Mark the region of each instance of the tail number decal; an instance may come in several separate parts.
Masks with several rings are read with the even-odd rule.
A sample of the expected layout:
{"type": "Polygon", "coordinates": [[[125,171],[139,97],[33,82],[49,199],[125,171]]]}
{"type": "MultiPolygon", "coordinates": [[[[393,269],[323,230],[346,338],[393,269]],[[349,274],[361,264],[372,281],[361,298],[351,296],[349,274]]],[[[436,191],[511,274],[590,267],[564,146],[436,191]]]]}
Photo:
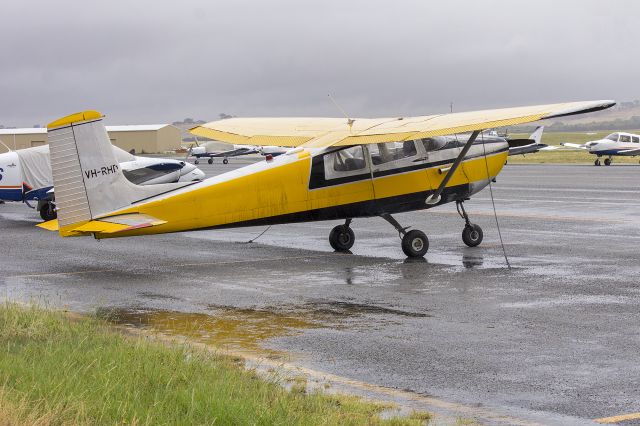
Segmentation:
{"type": "Polygon", "coordinates": [[[119,164],[114,164],[110,166],[104,166],[99,169],[85,170],[84,173],[87,179],[94,178],[100,176],[105,176],[116,173],[119,168],[119,164]]]}

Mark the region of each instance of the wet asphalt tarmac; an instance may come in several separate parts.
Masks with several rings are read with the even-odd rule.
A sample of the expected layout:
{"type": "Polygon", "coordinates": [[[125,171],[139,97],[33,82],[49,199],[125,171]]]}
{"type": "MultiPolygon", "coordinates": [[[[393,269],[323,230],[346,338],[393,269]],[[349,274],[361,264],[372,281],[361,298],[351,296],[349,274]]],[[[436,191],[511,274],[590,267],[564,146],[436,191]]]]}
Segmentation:
{"type": "MultiPolygon", "coordinates": [[[[356,240],[352,255],[333,253],[326,238],[334,222],[273,226],[254,243],[245,243],[266,229],[262,227],[99,241],[88,238],[63,238],[33,226],[40,221],[36,213],[19,204],[0,205],[0,297],[25,301],[33,300],[82,312],[115,311],[127,322],[135,322],[235,348],[266,353],[320,371],[495,411],[546,424],[586,424],[590,419],[640,412],[640,166],[508,165],[493,186],[496,209],[511,269],[507,268],[498,236],[488,187],[465,205],[473,221],[483,226],[485,239],[481,247],[469,249],[461,241],[462,222],[452,205],[396,216],[401,224],[423,230],[431,240],[425,262],[405,261],[396,232],[381,218],[354,220],[356,240]]],[[[210,176],[252,161],[237,158],[228,165],[199,165],[210,176]]]]}

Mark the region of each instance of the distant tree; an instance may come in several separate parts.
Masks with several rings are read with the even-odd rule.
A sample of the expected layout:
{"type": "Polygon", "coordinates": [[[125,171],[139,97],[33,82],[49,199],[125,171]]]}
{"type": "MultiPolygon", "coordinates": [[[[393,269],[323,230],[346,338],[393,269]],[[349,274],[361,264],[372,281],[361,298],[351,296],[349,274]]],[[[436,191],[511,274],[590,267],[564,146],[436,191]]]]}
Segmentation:
{"type": "Polygon", "coordinates": [[[220,113],[219,115],[219,119],[221,120],[226,119],[233,118],[233,116],[225,113],[220,113]]]}
{"type": "Polygon", "coordinates": [[[193,124],[194,120],[191,118],[185,118],[183,122],[183,123],[188,124],[193,124]]]}

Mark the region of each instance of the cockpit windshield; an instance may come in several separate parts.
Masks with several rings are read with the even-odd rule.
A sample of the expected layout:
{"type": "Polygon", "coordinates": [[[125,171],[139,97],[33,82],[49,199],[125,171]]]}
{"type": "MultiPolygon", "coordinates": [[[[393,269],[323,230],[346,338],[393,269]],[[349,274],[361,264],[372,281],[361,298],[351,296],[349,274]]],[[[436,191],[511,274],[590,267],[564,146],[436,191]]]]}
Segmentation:
{"type": "Polygon", "coordinates": [[[607,139],[616,142],[618,141],[619,134],[618,133],[614,133],[609,135],[604,139],[607,139]]]}

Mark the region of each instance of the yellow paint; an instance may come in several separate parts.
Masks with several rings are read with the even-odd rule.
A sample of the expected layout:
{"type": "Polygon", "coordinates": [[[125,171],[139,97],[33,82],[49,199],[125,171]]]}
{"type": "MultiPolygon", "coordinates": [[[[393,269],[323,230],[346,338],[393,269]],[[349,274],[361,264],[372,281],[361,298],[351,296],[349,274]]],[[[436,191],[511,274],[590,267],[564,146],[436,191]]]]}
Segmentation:
{"type": "MultiPolygon", "coordinates": [[[[119,211],[118,214],[141,213],[166,222],[156,226],[109,233],[110,230],[96,231],[96,238],[104,238],[174,232],[213,227],[301,212],[356,203],[374,199],[374,183],[369,179],[361,181],[312,190],[308,190],[311,156],[306,156],[290,163],[279,165],[210,186],[196,185],[189,191],[166,198],[148,202],[119,211]]],[[[435,189],[444,177],[435,168],[379,178],[375,178],[375,197],[383,198],[435,189]]],[[[487,179],[485,157],[465,161],[448,183],[448,187],[487,179]]],[[[504,164],[507,156],[505,152],[487,157],[491,177],[496,176],[504,164]]],[[[80,231],[76,225],[72,230],[61,230],[61,235],[73,235],[80,231]]]]}
{"type": "Polygon", "coordinates": [[[67,116],[54,121],[48,124],[47,127],[49,129],[60,127],[74,123],[98,119],[102,118],[102,114],[97,111],[91,110],[87,110],[89,111],[80,112],[73,114],[67,116]]]}
{"type": "Polygon", "coordinates": [[[115,223],[111,223],[99,221],[90,221],[86,223],[73,229],[74,232],[91,233],[111,233],[121,231],[128,228],[130,226],[115,223]]]}
{"type": "Polygon", "coordinates": [[[629,414],[610,417],[594,419],[595,422],[605,424],[612,424],[619,423],[625,421],[632,420],[636,420],[640,419],[640,412],[636,412],[638,413],[633,413],[629,414]]]}
{"type": "Polygon", "coordinates": [[[58,231],[59,227],[58,221],[59,220],[56,219],[48,221],[39,224],[35,226],[51,231],[58,231]]]}

